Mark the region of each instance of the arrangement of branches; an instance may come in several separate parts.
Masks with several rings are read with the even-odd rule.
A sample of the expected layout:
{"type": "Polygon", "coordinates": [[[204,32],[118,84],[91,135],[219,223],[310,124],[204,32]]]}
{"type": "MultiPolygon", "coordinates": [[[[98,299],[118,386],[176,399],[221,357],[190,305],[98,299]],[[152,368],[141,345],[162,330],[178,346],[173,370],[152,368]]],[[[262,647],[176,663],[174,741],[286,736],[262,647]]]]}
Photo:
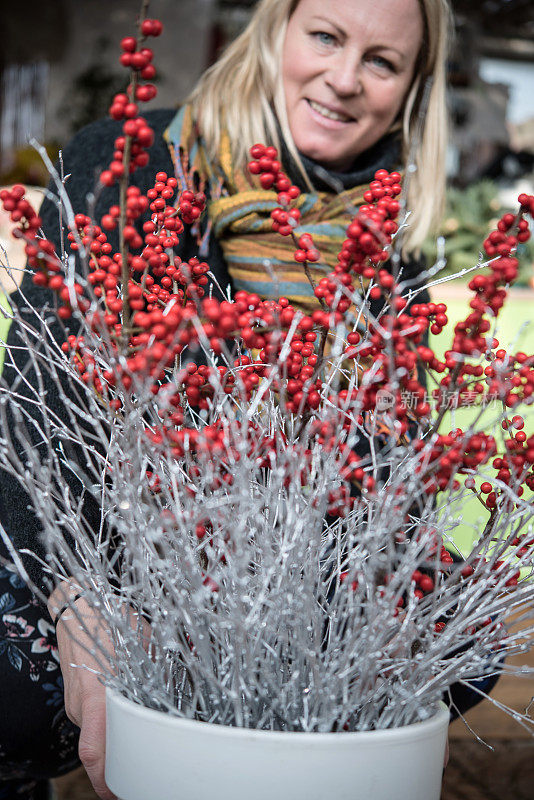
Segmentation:
{"type": "MultiPolygon", "coordinates": [[[[57,178],[61,212],[71,231],[60,254],[40,231],[41,221],[17,186],[0,194],[24,241],[34,282],[57,293],[56,308],[34,309],[32,324],[18,307],[11,312],[28,362],[0,391],[2,467],[20,480],[43,527],[53,575],[84,596],[102,621],[90,632],[104,679],[126,696],[146,706],[223,725],[302,731],[368,730],[408,724],[429,715],[449,687],[513,669],[503,659],[533,644],[532,602],[534,438],[523,429],[534,391],[534,357],[502,349],[491,331],[518,269],[513,250],[529,236],[527,218],[534,214],[534,197],[522,195],[517,215],[507,214],[483,245],[489,260],[476,268],[468,317],[456,326],[443,362],[428,345],[425,334],[447,331],[446,305],[416,302],[419,289],[398,271],[403,227],[400,175],[380,170],[351,222],[335,269],[314,285],[309,265],[321,259],[311,236],[299,228],[298,190],[283,173],[274,148],[257,145],[251,150],[250,176],[269,192],[274,229],[290,239],[319,300],[315,311],[305,315],[283,298],[271,302],[241,291],[228,300],[215,299],[208,266],[196,258],[183,263],[173,252],[185,225],[199,225],[206,197],[162,172],[146,195],[128,185],[128,174],[145,163],[153,135],[136,104],[153,96],[151,54],[143,38],[161,32],[160,23],[141,17],[138,38],[123,39],[121,61],[134,72],[127,94],[116,96],[109,113],[124,123],[110,168],[100,175],[103,185],[119,182],[121,202],[98,222],[72,211],[61,179],[57,178]],[[460,518],[462,498],[475,492],[488,517],[470,552],[460,559],[450,538],[460,518]],[[449,404],[471,405],[475,396],[479,412],[467,430],[441,431],[449,404]],[[43,404],[43,385],[51,379],[60,401],[54,406],[43,404]],[[51,316],[75,330],[59,341],[51,316]],[[114,254],[106,233],[119,226],[120,250],[114,254]]],[[[13,373],[18,360],[6,353],[13,373]]]]}

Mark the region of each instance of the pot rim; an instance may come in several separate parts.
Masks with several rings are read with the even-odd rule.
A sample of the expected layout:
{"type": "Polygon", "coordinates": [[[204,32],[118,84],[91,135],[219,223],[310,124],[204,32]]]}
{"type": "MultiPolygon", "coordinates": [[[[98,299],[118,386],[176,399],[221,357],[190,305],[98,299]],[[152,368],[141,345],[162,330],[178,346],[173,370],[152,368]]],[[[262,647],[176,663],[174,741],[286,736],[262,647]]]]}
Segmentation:
{"type": "Polygon", "coordinates": [[[449,722],[450,714],[448,707],[440,700],[437,709],[430,718],[401,727],[368,731],[312,732],[259,730],[251,728],[241,728],[188,719],[176,715],[147,708],[123,696],[119,691],[108,686],[106,690],[107,701],[118,707],[124,713],[143,721],[170,727],[179,724],[182,730],[214,737],[223,735],[228,738],[241,739],[261,739],[273,742],[286,740],[288,736],[295,735],[299,737],[299,741],[330,742],[334,739],[339,743],[342,737],[344,742],[362,740],[372,736],[373,740],[383,739],[391,743],[408,735],[416,739],[424,738],[434,733],[449,722]]]}

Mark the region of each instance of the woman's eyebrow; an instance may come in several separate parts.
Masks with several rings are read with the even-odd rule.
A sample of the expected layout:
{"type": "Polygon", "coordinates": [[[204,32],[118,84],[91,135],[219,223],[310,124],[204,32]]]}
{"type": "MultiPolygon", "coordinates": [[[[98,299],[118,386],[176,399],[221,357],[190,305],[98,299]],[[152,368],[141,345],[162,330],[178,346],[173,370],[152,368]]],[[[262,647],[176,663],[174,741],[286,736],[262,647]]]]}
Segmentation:
{"type": "Polygon", "coordinates": [[[338,31],[340,35],[345,36],[345,31],[341,28],[332,20],[328,18],[317,15],[313,15],[310,20],[310,22],[319,22],[326,23],[332,26],[338,31]]]}
{"type": "MultiPolygon", "coordinates": [[[[310,23],[326,23],[336,29],[341,36],[346,36],[345,30],[341,28],[331,19],[316,14],[310,17],[310,23]]],[[[403,62],[407,60],[407,54],[388,44],[378,43],[376,45],[372,45],[371,50],[387,50],[396,54],[403,62]]]]}

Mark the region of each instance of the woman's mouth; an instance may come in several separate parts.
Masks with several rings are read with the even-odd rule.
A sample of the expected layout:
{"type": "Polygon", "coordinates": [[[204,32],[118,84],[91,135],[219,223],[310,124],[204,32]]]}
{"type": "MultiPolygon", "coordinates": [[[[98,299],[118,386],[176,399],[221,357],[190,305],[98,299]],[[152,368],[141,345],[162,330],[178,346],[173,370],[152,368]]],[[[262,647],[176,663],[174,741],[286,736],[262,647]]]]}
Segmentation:
{"type": "Polygon", "coordinates": [[[315,101],[308,98],[307,101],[313,111],[330,120],[343,123],[354,122],[354,118],[342,112],[335,111],[315,101]]]}

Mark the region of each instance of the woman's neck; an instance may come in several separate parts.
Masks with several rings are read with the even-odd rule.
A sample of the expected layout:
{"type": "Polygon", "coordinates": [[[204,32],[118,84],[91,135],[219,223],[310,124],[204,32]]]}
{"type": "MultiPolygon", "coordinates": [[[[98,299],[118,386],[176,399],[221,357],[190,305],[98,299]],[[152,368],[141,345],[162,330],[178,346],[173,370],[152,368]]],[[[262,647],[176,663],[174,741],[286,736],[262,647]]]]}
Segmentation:
{"type": "MultiPolygon", "coordinates": [[[[401,159],[401,138],[398,130],[387,134],[383,137],[370,148],[356,157],[349,170],[342,172],[338,172],[299,153],[304,168],[315,190],[332,192],[340,191],[368,183],[373,180],[375,172],[379,169],[386,169],[390,171],[399,167],[401,159]]],[[[291,179],[304,190],[301,174],[285,145],[282,143],[282,163],[288,164],[288,172],[291,179]]]]}

